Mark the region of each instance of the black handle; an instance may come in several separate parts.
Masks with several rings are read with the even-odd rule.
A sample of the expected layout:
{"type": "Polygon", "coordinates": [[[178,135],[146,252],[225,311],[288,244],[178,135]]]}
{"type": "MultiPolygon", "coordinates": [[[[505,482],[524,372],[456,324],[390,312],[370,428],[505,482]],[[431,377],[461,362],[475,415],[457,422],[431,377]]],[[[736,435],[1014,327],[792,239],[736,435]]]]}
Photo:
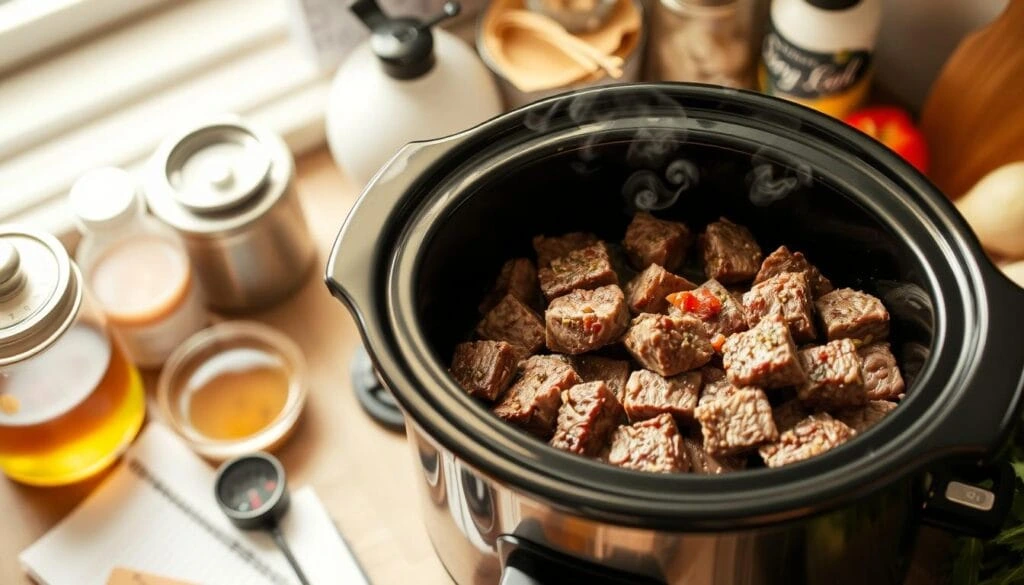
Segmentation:
{"type": "Polygon", "coordinates": [[[990,455],[1001,446],[1018,421],[1024,404],[1024,321],[1020,310],[1024,305],[1024,290],[1010,281],[994,265],[987,263],[981,267],[985,286],[978,294],[980,342],[972,349],[973,359],[962,366],[968,369],[965,385],[950,405],[952,412],[939,432],[933,433],[931,443],[933,454],[952,455],[970,453],[984,453],[990,455]]]}
{"type": "Polygon", "coordinates": [[[585,583],[589,585],[665,585],[664,581],[657,580],[650,577],[613,569],[554,551],[525,539],[510,535],[502,535],[498,540],[498,548],[502,561],[503,570],[500,585],[563,585],[571,583],[585,583]]]}
{"type": "Polygon", "coordinates": [[[1002,461],[988,466],[968,462],[948,465],[929,473],[928,490],[923,509],[922,521],[933,526],[961,534],[983,538],[990,538],[999,532],[1013,502],[1016,478],[1013,468],[1008,462],[1002,461]]]}
{"type": "MultiPolygon", "coordinates": [[[[378,243],[392,220],[392,213],[401,203],[415,183],[421,179],[427,169],[466,139],[472,129],[462,133],[436,140],[410,143],[397,152],[377,173],[370,181],[346,218],[334,243],[327,263],[325,281],[334,296],[346,304],[360,323],[364,338],[372,341],[372,332],[361,315],[372,313],[373,289],[375,285],[374,271],[378,264],[378,243]]],[[[367,347],[372,352],[372,343],[367,347]]]]}

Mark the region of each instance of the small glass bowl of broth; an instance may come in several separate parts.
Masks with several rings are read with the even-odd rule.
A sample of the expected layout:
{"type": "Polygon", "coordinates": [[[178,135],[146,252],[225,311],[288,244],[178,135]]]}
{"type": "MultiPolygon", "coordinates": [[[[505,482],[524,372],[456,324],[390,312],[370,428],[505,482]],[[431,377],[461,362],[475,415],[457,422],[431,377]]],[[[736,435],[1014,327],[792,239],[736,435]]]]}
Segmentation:
{"type": "Polygon", "coordinates": [[[157,400],[163,417],[202,456],[215,460],[222,460],[259,450],[272,451],[286,440],[295,426],[306,400],[305,363],[301,351],[291,339],[269,326],[250,321],[229,321],[209,327],[190,337],[171,354],[158,381],[157,400]]]}

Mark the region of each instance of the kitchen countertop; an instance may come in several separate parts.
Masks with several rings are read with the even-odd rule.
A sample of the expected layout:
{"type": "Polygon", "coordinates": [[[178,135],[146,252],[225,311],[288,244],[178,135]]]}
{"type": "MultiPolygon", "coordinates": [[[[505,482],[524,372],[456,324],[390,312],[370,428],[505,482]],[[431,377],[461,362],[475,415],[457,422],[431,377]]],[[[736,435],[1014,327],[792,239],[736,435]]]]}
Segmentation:
{"type": "MultiPolygon", "coordinates": [[[[321,258],[303,286],[291,299],[268,311],[250,316],[285,331],[300,345],[309,363],[310,393],[303,420],[290,441],[277,452],[287,470],[293,488],[309,484],[314,487],[374,584],[451,585],[451,581],[435,556],[421,520],[412,464],[404,436],[381,429],[362,412],[349,383],[348,363],[360,340],[354,323],[345,308],[330,296],[321,279],[328,251],[344,217],[359,192],[338,172],[325,148],[302,158],[298,163],[298,187],[321,258]]],[[[28,585],[32,582],[22,573],[16,555],[63,517],[102,480],[102,476],[75,486],[39,489],[0,479],[0,506],[3,528],[0,532],[0,582],[9,585],[28,585]]],[[[946,539],[941,533],[925,529],[916,564],[907,585],[938,585],[933,574],[946,539]]],[[[152,400],[156,376],[154,372],[146,372],[147,392],[152,400]]]]}

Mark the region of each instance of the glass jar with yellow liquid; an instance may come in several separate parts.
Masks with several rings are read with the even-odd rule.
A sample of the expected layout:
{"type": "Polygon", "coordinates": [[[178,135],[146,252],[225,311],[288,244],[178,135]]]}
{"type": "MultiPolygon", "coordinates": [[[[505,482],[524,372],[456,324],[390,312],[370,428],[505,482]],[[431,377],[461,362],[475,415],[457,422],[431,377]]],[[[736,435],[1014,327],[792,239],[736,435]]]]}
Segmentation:
{"type": "Polygon", "coordinates": [[[0,468],[10,478],[27,484],[52,486],[70,483],[92,476],[116,460],[137,434],[145,418],[145,398],[140,376],[111,336],[102,315],[86,294],[78,269],[58,241],[48,234],[0,226],[0,468]]]}

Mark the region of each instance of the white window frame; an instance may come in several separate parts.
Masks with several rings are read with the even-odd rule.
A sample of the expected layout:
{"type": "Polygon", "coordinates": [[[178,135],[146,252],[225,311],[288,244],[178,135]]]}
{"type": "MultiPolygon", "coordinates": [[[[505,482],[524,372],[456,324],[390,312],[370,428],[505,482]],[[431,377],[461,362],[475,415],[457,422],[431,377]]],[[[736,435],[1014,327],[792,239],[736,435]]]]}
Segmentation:
{"type": "Polygon", "coordinates": [[[43,10],[29,11],[35,0],[0,6],[0,11],[16,6],[21,12],[0,25],[0,55],[17,46],[0,66],[0,222],[28,223],[65,237],[75,231],[64,201],[73,180],[92,167],[114,164],[135,171],[140,170],[160,139],[177,126],[207,115],[232,112],[264,125],[283,136],[296,155],[324,144],[323,123],[331,72],[321,70],[289,37],[288,6],[284,0],[54,0],[43,10]],[[84,11],[92,16],[75,21],[84,11]]]}

